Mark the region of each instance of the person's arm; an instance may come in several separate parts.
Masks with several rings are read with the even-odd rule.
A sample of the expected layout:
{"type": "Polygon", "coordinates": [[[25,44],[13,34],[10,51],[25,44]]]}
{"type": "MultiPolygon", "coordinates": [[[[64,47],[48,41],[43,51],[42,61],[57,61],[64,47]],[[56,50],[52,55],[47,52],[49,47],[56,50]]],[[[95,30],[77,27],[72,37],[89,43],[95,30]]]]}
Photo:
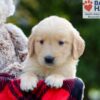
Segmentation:
{"type": "Polygon", "coordinates": [[[27,45],[28,39],[25,35],[23,31],[15,25],[14,25],[10,23],[8,23],[7,25],[6,23],[6,28],[10,34],[12,40],[15,47],[16,54],[19,58],[22,63],[24,61],[27,54],[27,45]]]}

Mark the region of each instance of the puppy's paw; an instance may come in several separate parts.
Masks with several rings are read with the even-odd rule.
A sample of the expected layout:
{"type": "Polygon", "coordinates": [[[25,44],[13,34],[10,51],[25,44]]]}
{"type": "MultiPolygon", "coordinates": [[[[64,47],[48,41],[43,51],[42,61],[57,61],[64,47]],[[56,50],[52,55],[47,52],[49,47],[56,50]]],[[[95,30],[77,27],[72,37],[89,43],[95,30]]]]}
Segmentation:
{"type": "Polygon", "coordinates": [[[32,90],[37,87],[38,79],[36,76],[31,76],[23,75],[20,77],[21,83],[20,81],[20,86],[21,90],[28,92],[29,90],[33,91],[32,90]]]}
{"type": "Polygon", "coordinates": [[[63,80],[65,79],[63,76],[59,75],[51,75],[47,77],[45,81],[45,83],[49,86],[53,87],[58,88],[62,87],[63,84],[63,80]]]}

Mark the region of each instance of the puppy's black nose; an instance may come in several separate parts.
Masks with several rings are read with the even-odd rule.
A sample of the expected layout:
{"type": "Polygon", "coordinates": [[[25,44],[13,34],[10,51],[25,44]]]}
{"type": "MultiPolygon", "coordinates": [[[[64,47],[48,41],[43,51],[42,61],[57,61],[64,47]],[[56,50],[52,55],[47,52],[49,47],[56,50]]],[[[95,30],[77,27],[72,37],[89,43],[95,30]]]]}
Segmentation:
{"type": "Polygon", "coordinates": [[[53,64],[54,62],[54,57],[50,56],[46,56],[45,58],[45,62],[48,64],[53,64]]]}

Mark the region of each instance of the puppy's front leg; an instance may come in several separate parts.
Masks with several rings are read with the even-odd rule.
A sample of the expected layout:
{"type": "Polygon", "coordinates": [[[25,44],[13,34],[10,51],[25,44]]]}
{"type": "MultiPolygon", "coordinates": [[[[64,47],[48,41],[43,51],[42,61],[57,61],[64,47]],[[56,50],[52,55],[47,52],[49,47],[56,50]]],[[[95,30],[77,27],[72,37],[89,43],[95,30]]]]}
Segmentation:
{"type": "Polygon", "coordinates": [[[63,80],[66,78],[64,76],[57,74],[51,74],[53,75],[49,75],[45,80],[45,83],[49,86],[53,87],[58,88],[62,87],[63,83],[63,80]]]}
{"type": "Polygon", "coordinates": [[[32,72],[27,72],[25,73],[24,73],[19,77],[21,81],[20,84],[20,86],[21,90],[25,91],[34,90],[32,89],[36,88],[38,81],[38,79],[36,75],[32,72]]]}

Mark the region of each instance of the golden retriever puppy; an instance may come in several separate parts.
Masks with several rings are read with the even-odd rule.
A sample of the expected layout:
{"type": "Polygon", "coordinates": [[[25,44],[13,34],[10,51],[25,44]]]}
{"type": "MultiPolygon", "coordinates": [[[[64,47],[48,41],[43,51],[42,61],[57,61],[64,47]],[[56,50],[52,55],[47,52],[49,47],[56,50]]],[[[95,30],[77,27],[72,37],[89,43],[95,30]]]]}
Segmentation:
{"type": "Polygon", "coordinates": [[[55,16],[51,16],[47,18],[46,18],[43,20],[32,29],[32,33],[29,38],[29,45],[28,43],[29,48],[28,55],[24,64],[23,74],[20,76],[21,82],[20,86],[22,90],[28,91],[29,90],[33,90],[37,85],[39,79],[44,79],[46,84],[52,87],[59,88],[63,85],[63,80],[68,79],[72,79],[76,77],[76,66],[78,62],[79,57],[83,54],[85,46],[84,40],[81,37],[78,31],[74,28],[70,22],[63,18],[55,16]]]}

